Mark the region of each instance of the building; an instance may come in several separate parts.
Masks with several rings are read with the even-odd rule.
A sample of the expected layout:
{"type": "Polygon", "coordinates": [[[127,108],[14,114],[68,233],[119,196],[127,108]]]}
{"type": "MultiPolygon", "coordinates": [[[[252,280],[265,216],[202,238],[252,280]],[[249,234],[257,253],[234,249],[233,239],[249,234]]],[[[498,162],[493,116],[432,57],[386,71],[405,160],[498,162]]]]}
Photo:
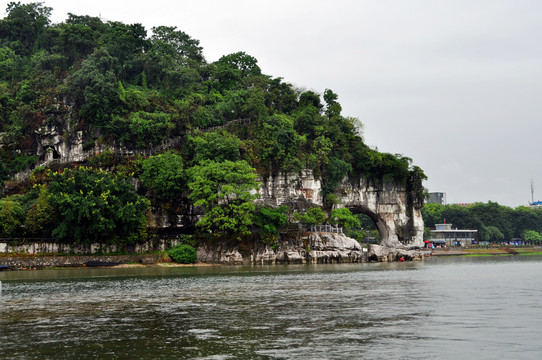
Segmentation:
{"type": "Polygon", "coordinates": [[[455,229],[452,228],[452,224],[435,224],[435,230],[431,230],[432,237],[428,240],[435,245],[444,245],[449,247],[454,246],[470,246],[478,243],[478,239],[477,234],[478,230],[464,230],[455,228],[455,229]]]}
{"type": "Polygon", "coordinates": [[[429,203],[434,203],[442,205],[445,205],[446,203],[446,193],[440,192],[432,192],[428,194],[430,196],[429,197],[426,202],[429,203]]]}

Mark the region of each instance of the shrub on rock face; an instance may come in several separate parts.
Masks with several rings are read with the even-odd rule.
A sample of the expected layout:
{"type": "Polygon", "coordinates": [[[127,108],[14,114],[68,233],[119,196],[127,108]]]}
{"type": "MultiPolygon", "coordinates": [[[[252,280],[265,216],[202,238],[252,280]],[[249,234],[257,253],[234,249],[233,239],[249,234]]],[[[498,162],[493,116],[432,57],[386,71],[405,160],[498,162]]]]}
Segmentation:
{"type": "Polygon", "coordinates": [[[168,250],[168,254],[172,260],[178,263],[186,264],[195,263],[197,260],[197,256],[196,251],[193,247],[189,245],[183,244],[184,245],[179,245],[168,250]]]}

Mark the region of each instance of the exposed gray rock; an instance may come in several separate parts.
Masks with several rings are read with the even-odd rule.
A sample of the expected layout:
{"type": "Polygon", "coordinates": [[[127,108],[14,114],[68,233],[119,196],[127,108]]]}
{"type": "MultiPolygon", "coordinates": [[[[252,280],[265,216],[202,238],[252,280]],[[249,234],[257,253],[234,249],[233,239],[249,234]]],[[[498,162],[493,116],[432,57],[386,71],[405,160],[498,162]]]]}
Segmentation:
{"type": "MultiPolygon", "coordinates": [[[[345,207],[356,213],[364,213],[371,217],[378,228],[382,244],[390,247],[407,246],[422,247],[424,227],[420,209],[407,201],[407,192],[403,185],[388,183],[383,184],[378,187],[364,179],[356,180],[344,178],[335,193],[340,199],[338,207],[345,207]]],[[[53,161],[66,162],[78,162],[107,150],[119,155],[137,154],[141,152],[128,149],[120,144],[112,144],[106,145],[96,141],[93,149],[83,151],[83,133],[70,128],[70,121],[61,121],[54,125],[44,125],[36,131],[37,149],[40,165],[46,165],[53,161]]],[[[261,179],[262,186],[259,190],[260,198],[257,203],[275,207],[285,204],[296,210],[301,211],[313,205],[323,206],[322,187],[321,181],[310,169],[295,173],[283,173],[261,179]]],[[[155,223],[158,227],[179,227],[178,223],[186,219],[196,220],[196,213],[187,211],[176,220],[165,221],[163,215],[158,213],[155,223]]],[[[167,148],[163,143],[156,149],[142,152],[145,156],[167,148]]],[[[31,173],[27,170],[14,175],[13,179],[23,179],[31,173]]],[[[178,143],[170,139],[170,145],[178,143]]],[[[71,109],[65,103],[66,108],[71,109]]]]}
{"type": "Polygon", "coordinates": [[[311,250],[307,255],[307,261],[314,263],[356,262],[363,262],[363,249],[357,241],[342,234],[330,233],[320,233],[316,232],[311,234],[308,238],[311,250]]]}
{"type": "Polygon", "coordinates": [[[371,245],[368,252],[368,257],[369,261],[386,262],[396,261],[400,261],[402,257],[403,261],[410,261],[414,260],[419,261],[423,261],[424,259],[423,255],[420,251],[416,250],[409,250],[401,248],[393,248],[377,245],[371,245]]]}
{"type": "Polygon", "coordinates": [[[198,261],[209,263],[222,264],[234,265],[239,264],[243,264],[243,258],[236,246],[231,248],[223,244],[220,244],[215,247],[211,247],[207,245],[202,245],[197,248],[197,253],[198,261]]]}
{"type": "Polygon", "coordinates": [[[252,263],[257,264],[272,264],[276,263],[277,255],[269,246],[265,246],[264,248],[256,252],[252,257],[252,263]]]}
{"type": "Polygon", "coordinates": [[[367,251],[355,240],[347,237],[342,234],[330,233],[310,233],[307,235],[301,236],[292,241],[282,241],[275,250],[268,245],[264,245],[260,247],[256,244],[250,255],[243,257],[237,247],[229,248],[224,244],[218,244],[215,246],[210,246],[206,244],[199,247],[197,251],[199,261],[210,263],[233,264],[247,263],[258,264],[270,264],[281,263],[292,264],[315,263],[347,263],[367,261],[367,251]]]}
{"type": "MultiPolygon", "coordinates": [[[[356,213],[364,213],[372,218],[379,230],[382,244],[389,247],[412,246],[419,247],[423,246],[423,231],[424,227],[420,209],[412,205],[410,209],[407,200],[407,193],[404,187],[397,184],[387,183],[378,188],[363,179],[356,181],[344,178],[335,194],[340,194],[340,203],[337,207],[345,207],[356,213]]],[[[256,203],[275,207],[286,204],[297,210],[302,211],[313,204],[319,206],[323,205],[321,181],[313,175],[312,170],[305,170],[298,173],[282,173],[276,176],[261,179],[262,185],[259,191],[260,198],[256,203]]]]}
{"type": "Polygon", "coordinates": [[[291,264],[300,264],[304,263],[304,258],[301,253],[301,252],[295,249],[291,249],[284,252],[284,261],[291,264]]]}
{"type": "Polygon", "coordinates": [[[310,234],[311,245],[311,249],[318,250],[345,250],[349,251],[354,250],[361,251],[362,249],[361,245],[354,239],[347,237],[342,234],[330,233],[321,233],[315,232],[310,234]]]}

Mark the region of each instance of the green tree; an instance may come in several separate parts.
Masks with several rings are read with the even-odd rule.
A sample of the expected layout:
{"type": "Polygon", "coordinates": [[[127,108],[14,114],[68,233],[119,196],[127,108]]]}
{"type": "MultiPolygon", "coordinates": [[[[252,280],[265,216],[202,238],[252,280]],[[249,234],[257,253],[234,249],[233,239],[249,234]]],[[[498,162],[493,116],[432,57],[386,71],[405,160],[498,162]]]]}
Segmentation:
{"type": "Polygon", "coordinates": [[[142,162],[142,172],[139,177],[144,185],[153,192],[154,196],[158,199],[168,201],[179,199],[182,193],[187,190],[186,179],[186,175],[184,169],[184,162],[182,156],[172,152],[165,153],[150,157],[142,162]]]}
{"type": "Polygon", "coordinates": [[[100,39],[105,32],[107,27],[98,17],[84,16],[79,16],[69,13],[66,22],[58,24],[55,29],[58,34],[58,38],[53,48],[55,52],[60,53],[65,57],[66,61],[65,68],[67,69],[77,61],[85,58],[94,52],[100,42],[100,39]]]}
{"type": "Polygon", "coordinates": [[[333,145],[332,141],[328,138],[322,135],[313,140],[312,146],[313,148],[313,153],[315,154],[317,162],[317,166],[323,167],[329,163],[329,156],[332,151],[333,145]]]}
{"type": "MultiPolygon", "coordinates": [[[[20,61],[18,57],[12,49],[6,46],[2,46],[4,47],[0,47],[0,80],[5,80],[10,81],[16,73],[15,74],[17,62],[20,61]]],[[[1,102],[7,105],[6,97],[7,93],[7,87],[3,89],[3,95],[4,101],[1,102]]]]}
{"type": "Polygon", "coordinates": [[[197,254],[195,249],[191,246],[187,244],[182,244],[172,248],[167,251],[168,254],[172,260],[178,263],[185,264],[189,264],[197,262],[197,254]]]}
{"type": "Polygon", "coordinates": [[[49,237],[54,227],[55,210],[49,201],[47,187],[43,185],[39,187],[39,195],[36,203],[29,210],[27,214],[24,227],[26,232],[31,236],[49,237]]]}
{"type": "Polygon", "coordinates": [[[337,98],[338,100],[338,95],[333,92],[332,90],[328,89],[326,89],[323,96],[326,103],[326,115],[329,117],[340,116],[341,110],[342,110],[341,105],[338,103],[337,98]]]}
{"type": "Polygon", "coordinates": [[[19,202],[12,200],[9,197],[4,199],[0,200],[0,230],[3,237],[12,237],[17,236],[20,232],[20,228],[23,222],[24,218],[24,212],[19,202]]]}
{"type": "Polygon", "coordinates": [[[431,231],[431,228],[427,227],[424,227],[423,239],[425,240],[429,239],[433,237],[433,235],[431,231]]]}
{"type": "Polygon", "coordinates": [[[542,231],[542,211],[539,209],[533,209],[525,206],[521,206],[514,209],[511,213],[511,222],[514,228],[514,237],[522,237],[524,232],[527,230],[533,230],[538,232],[542,231]]]}
{"type": "Polygon", "coordinates": [[[504,239],[511,239],[514,234],[514,229],[511,223],[512,216],[511,215],[511,209],[500,205],[498,203],[489,201],[488,203],[476,203],[469,207],[470,214],[477,217],[485,226],[493,226],[497,227],[504,237],[504,239]]]}
{"type": "Polygon", "coordinates": [[[159,52],[164,55],[167,55],[181,64],[188,59],[197,63],[202,63],[205,61],[202,50],[198,40],[192,38],[188,35],[175,27],[161,26],[151,28],[153,33],[151,40],[153,46],[152,51],[159,52]]]}
{"type": "Polygon", "coordinates": [[[302,213],[294,212],[294,220],[302,223],[308,225],[317,225],[325,223],[327,216],[325,212],[321,208],[317,207],[312,207],[302,213]]]}
{"type": "Polygon", "coordinates": [[[532,230],[525,230],[523,234],[523,240],[532,244],[540,244],[542,241],[542,235],[536,231],[532,230]]]}
{"type": "Polygon", "coordinates": [[[57,214],[55,221],[56,227],[52,234],[54,238],[79,242],[118,240],[133,242],[137,240],[146,226],[146,220],[145,215],[149,206],[149,201],[138,195],[133,185],[123,178],[104,171],[85,167],[80,167],[72,169],[66,169],[62,172],[49,173],[49,199],[57,214]]]}
{"type": "Polygon", "coordinates": [[[498,242],[504,240],[505,237],[503,233],[495,226],[489,225],[491,226],[487,226],[482,229],[487,235],[489,239],[489,241],[498,242]]]}
{"type": "Polygon", "coordinates": [[[211,71],[211,82],[213,87],[223,91],[231,90],[239,86],[242,80],[247,77],[256,76],[261,75],[261,70],[257,64],[257,60],[253,57],[243,52],[239,52],[223,56],[219,60],[212,64],[211,71]]]}
{"type": "Polygon", "coordinates": [[[235,161],[240,160],[240,148],[242,144],[241,140],[235,136],[225,131],[221,132],[212,132],[204,133],[199,136],[193,136],[189,137],[189,141],[192,143],[194,156],[194,163],[198,163],[205,160],[213,160],[217,162],[222,162],[226,160],[235,161]]]}
{"type": "Polygon", "coordinates": [[[312,91],[305,91],[307,92],[303,92],[300,96],[299,103],[300,108],[311,106],[315,108],[319,111],[324,107],[321,103],[320,96],[316,93],[312,91]]]}
{"type": "Polygon", "coordinates": [[[128,119],[128,126],[129,132],[121,136],[121,139],[130,141],[134,143],[136,147],[141,148],[147,147],[149,143],[152,144],[158,144],[169,136],[174,126],[171,120],[171,115],[163,112],[155,112],[151,113],[142,111],[137,111],[139,112],[131,113],[128,119]]]}
{"type": "Polygon", "coordinates": [[[324,196],[325,203],[328,207],[332,205],[329,200],[335,198],[332,196],[330,197],[338,187],[340,183],[352,170],[351,164],[337,157],[333,156],[330,160],[328,165],[325,168],[325,170],[322,175],[323,182],[322,187],[322,192],[324,196]]]}
{"type": "Polygon", "coordinates": [[[236,70],[240,72],[240,76],[244,77],[249,76],[257,76],[261,74],[261,70],[257,64],[257,60],[253,57],[249,55],[244,52],[238,52],[223,56],[217,61],[218,64],[223,65],[236,70]]]}
{"type": "Polygon", "coordinates": [[[188,170],[189,178],[188,186],[190,191],[189,199],[193,201],[195,206],[201,206],[205,211],[205,215],[195,224],[204,231],[214,230],[223,233],[230,233],[251,234],[249,229],[253,222],[253,215],[255,208],[253,201],[257,197],[255,193],[260,184],[256,180],[257,176],[255,170],[244,161],[238,161],[234,162],[227,160],[223,162],[217,162],[210,160],[206,160],[188,170]]]}
{"type": "Polygon", "coordinates": [[[99,126],[104,126],[114,112],[119,101],[118,88],[118,84],[114,70],[114,64],[115,60],[105,49],[98,49],[81,63],[81,67],[70,75],[67,80],[68,82],[67,94],[75,99],[77,105],[80,110],[80,115],[85,119],[99,126]]]}
{"type": "Polygon", "coordinates": [[[105,48],[112,57],[116,59],[116,72],[124,79],[129,79],[132,74],[134,65],[135,57],[147,50],[150,44],[146,37],[147,34],[145,28],[140,24],[126,24],[115,21],[109,21],[101,40],[105,48]]]}
{"type": "Polygon", "coordinates": [[[22,55],[30,55],[34,49],[39,43],[40,38],[46,28],[50,22],[49,18],[51,14],[52,8],[44,6],[42,3],[34,3],[22,4],[19,2],[9,2],[6,9],[7,15],[4,19],[0,20],[0,41],[4,43],[13,49],[18,53],[22,55]]]}
{"type": "Polygon", "coordinates": [[[320,136],[324,133],[325,127],[325,118],[322,116],[317,108],[313,106],[308,106],[298,110],[293,115],[295,123],[295,128],[299,134],[304,134],[309,140],[313,140],[320,136]]]}
{"type": "Polygon", "coordinates": [[[284,83],[282,82],[282,78],[274,78],[269,84],[264,92],[265,100],[266,105],[270,112],[271,113],[277,112],[281,113],[290,114],[296,109],[297,105],[297,97],[295,92],[290,84],[284,83]]]}
{"type": "Polygon", "coordinates": [[[289,171],[298,170],[302,166],[296,155],[306,140],[303,136],[298,135],[294,128],[292,119],[285,115],[275,115],[262,120],[258,126],[255,134],[256,138],[256,151],[257,161],[265,172],[270,173],[272,172],[277,173],[281,170],[289,171]]]}
{"type": "Polygon", "coordinates": [[[259,207],[254,217],[254,224],[259,230],[263,235],[270,234],[274,236],[278,236],[279,229],[288,224],[289,223],[288,214],[288,208],[285,204],[277,208],[267,207],[259,207]]]}
{"type": "Polygon", "coordinates": [[[349,209],[345,208],[337,208],[332,210],[330,217],[330,221],[346,229],[359,228],[361,227],[361,223],[358,217],[352,213],[349,209]]]}

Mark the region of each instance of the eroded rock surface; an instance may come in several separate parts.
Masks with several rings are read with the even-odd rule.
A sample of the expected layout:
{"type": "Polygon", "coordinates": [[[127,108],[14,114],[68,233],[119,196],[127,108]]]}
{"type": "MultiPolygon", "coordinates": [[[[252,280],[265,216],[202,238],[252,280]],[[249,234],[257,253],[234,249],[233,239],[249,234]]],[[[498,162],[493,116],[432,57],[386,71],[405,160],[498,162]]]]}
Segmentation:
{"type": "MultiPolygon", "coordinates": [[[[364,179],[354,180],[345,178],[340,184],[336,192],[340,197],[339,207],[345,207],[356,213],[363,213],[372,218],[378,228],[383,246],[398,247],[404,246],[417,247],[423,247],[423,220],[419,208],[408,202],[408,194],[405,188],[397,184],[389,183],[383,184],[378,188],[364,179]]],[[[312,205],[323,206],[321,181],[309,170],[305,170],[299,173],[283,173],[276,176],[261,179],[262,185],[259,192],[260,198],[256,201],[261,205],[276,207],[284,204],[300,212],[312,205]]]]}
{"type": "Polygon", "coordinates": [[[371,261],[383,262],[400,261],[402,257],[403,261],[423,261],[423,254],[418,250],[410,250],[402,248],[396,248],[388,247],[377,245],[370,245],[368,253],[368,260],[371,261]]]}

